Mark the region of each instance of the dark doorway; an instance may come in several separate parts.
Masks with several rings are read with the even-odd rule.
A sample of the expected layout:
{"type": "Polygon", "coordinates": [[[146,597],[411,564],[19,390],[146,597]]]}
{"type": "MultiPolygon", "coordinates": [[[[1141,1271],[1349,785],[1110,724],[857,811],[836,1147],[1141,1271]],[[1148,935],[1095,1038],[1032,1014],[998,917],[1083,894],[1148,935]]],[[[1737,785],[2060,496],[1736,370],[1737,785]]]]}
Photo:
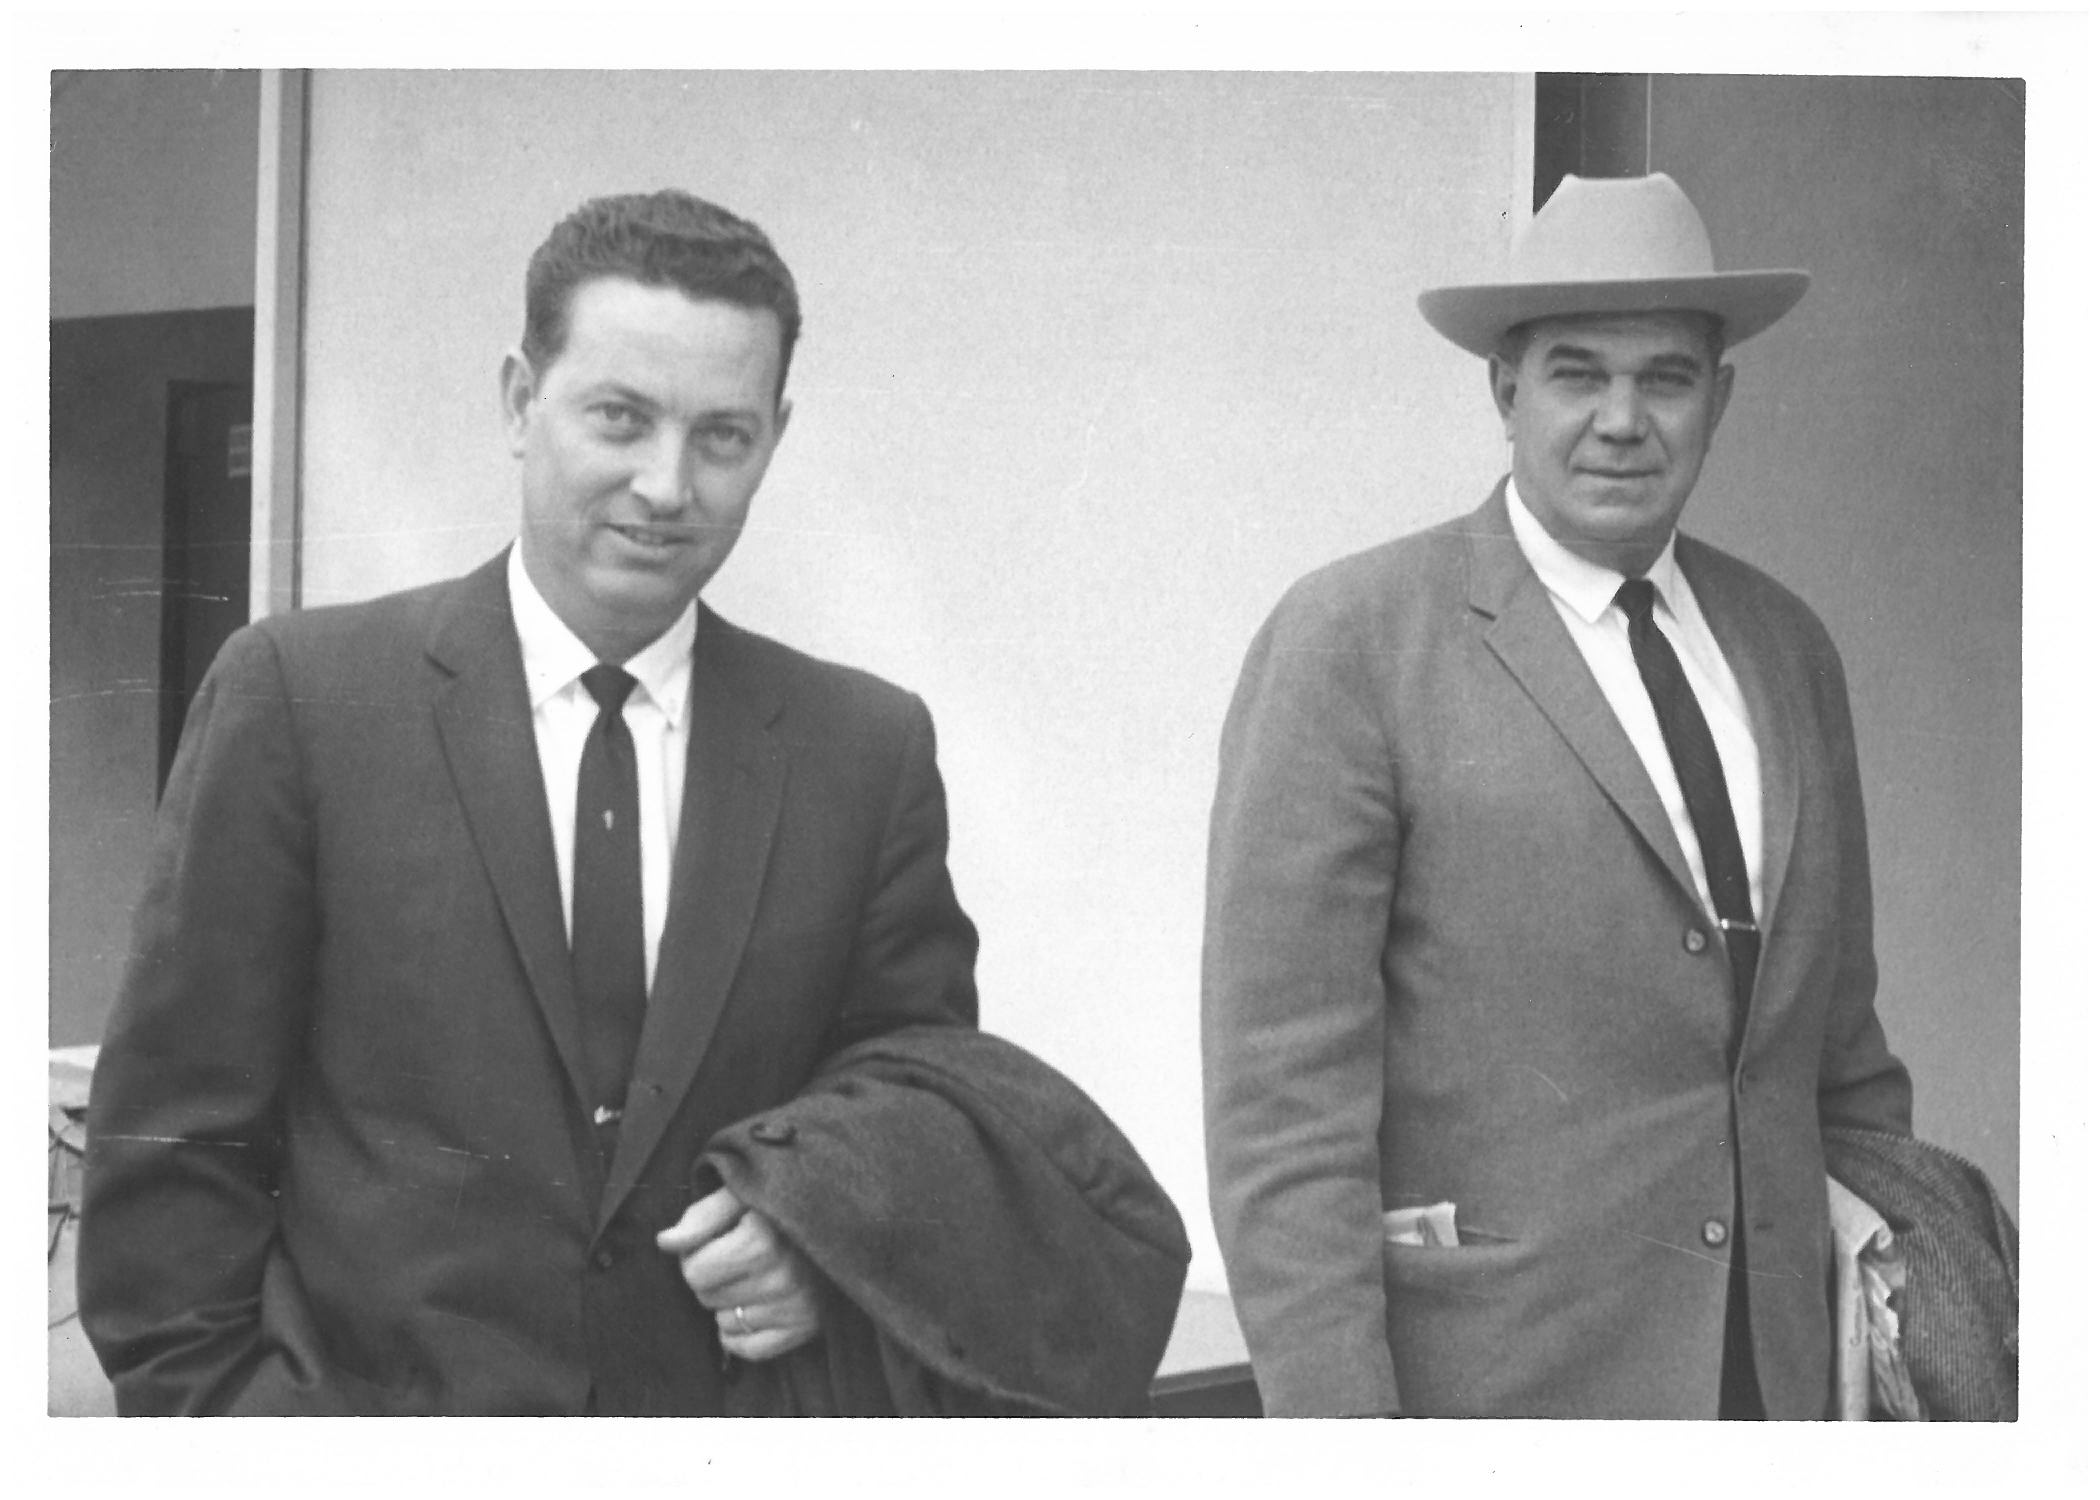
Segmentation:
{"type": "Polygon", "coordinates": [[[248,619],[250,517],[251,388],[246,384],[175,381],[169,386],[167,424],[168,440],[163,537],[159,749],[156,794],[165,787],[186,712],[205,671],[229,635],[248,619]]]}

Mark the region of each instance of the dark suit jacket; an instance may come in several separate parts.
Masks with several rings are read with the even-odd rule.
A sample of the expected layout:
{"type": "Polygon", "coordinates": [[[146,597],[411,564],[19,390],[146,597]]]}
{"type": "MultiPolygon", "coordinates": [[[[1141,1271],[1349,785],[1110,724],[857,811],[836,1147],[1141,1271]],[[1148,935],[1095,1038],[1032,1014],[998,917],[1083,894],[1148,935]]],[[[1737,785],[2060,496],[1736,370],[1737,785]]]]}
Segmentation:
{"type": "Polygon", "coordinates": [[[1731,1246],[1714,1235],[1746,1236],[1755,1355],[1771,1415],[1822,1417],[1829,1367],[1822,1125],[1908,1130],[1909,1086],[1877,1023],[1865,827],[1847,698],[1837,653],[1807,607],[1758,571],[1685,537],[1678,558],[1743,689],[1762,756],[1765,944],[1738,1068],[1727,1067],[1732,974],[1653,784],[1510,531],[1500,489],[1474,514],[1331,565],[1294,586],[1253,643],[1226,726],[1213,824],[1204,966],[1204,1062],[1213,1212],[1265,1406],[1270,1412],[1713,1416],[1731,1246]],[[1443,1200],[1457,1204],[1461,1246],[1386,1247],[1381,1209],[1443,1200]]]}
{"type": "Polygon", "coordinates": [[[684,808],[657,971],[617,1154],[606,1170],[591,1142],[563,917],[530,712],[500,557],[466,578],[358,605],[271,617],[235,635],[198,692],[169,785],[129,968],[94,1078],[80,1267],[82,1317],[127,1412],[704,1412],[721,1408],[720,1356],[711,1321],[652,1238],[690,1204],[701,1145],[722,1126],[794,1096],[830,1052],[904,1023],[975,1024],[974,930],[956,903],[945,864],[946,818],[929,717],[920,701],[859,672],[820,663],[699,612],[684,808]]]}

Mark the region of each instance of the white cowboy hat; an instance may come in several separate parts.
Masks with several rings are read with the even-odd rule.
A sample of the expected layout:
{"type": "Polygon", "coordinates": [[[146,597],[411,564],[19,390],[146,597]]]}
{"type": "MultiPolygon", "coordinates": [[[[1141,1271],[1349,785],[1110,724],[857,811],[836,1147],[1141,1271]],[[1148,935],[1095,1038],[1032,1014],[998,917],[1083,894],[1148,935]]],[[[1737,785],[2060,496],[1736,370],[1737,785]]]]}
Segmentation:
{"type": "Polygon", "coordinates": [[[1664,310],[1709,312],[1722,320],[1724,344],[1738,343],[1776,322],[1807,292],[1810,276],[1800,269],[1716,273],[1711,243],[1700,215],[1679,186],[1665,173],[1634,179],[1564,177],[1552,196],[1514,237],[1509,281],[1436,288],[1421,293],[1417,304],[1433,328],[1470,352],[1486,358],[1509,328],[1541,317],[1664,310]]]}

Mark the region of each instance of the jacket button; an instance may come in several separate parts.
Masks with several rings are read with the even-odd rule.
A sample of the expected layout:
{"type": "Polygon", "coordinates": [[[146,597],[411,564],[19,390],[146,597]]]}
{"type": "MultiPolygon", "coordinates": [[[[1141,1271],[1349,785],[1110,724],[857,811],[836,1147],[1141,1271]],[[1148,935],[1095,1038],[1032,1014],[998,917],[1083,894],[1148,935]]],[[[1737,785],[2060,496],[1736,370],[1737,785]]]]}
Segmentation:
{"type": "Polygon", "coordinates": [[[615,1252],[607,1246],[596,1251],[592,1258],[594,1265],[601,1271],[612,1269],[616,1261],[615,1252]]]}
{"type": "Polygon", "coordinates": [[[751,1128],[752,1139],[767,1145],[784,1146],[792,1143],[796,1137],[796,1127],[790,1122],[770,1120],[761,1120],[751,1128]]]}
{"type": "Polygon", "coordinates": [[[1683,938],[1683,945],[1687,952],[1694,954],[1702,953],[1707,948],[1708,938],[1703,929],[1696,927],[1688,927],[1683,938]]]}
{"type": "Polygon", "coordinates": [[[1701,1228],[1701,1238],[1707,1246],[1717,1248],[1725,1244],[1729,1236],[1728,1226],[1720,1219],[1708,1219],[1701,1228]]]}

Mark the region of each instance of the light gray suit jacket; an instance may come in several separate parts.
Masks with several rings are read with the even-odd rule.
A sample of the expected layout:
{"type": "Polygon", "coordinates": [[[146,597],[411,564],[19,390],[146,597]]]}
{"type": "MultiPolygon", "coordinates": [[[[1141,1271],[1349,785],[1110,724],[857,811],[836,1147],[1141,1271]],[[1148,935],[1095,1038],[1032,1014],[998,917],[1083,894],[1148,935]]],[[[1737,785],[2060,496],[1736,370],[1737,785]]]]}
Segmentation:
{"type": "Polygon", "coordinates": [[[1273,1414],[1714,1416],[1731,1246],[1716,1235],[1747,1236],[1754,1349],[1770,1414],[1822,1417],[1829,1378],[1823,1126],[1908,1130],[1909,1081],[1877,1022],[1866,833],[1846,690],[1836,650],[1806,605],[1748,565],[1680,536],[1678,559],[1745,694],[1763,763],[1764,949],[1738,1067],[1728,1068],[1731,968],[1651,780],[1510,532],[1500,489],[1474,514],[1328,566],[1293,587],[1254,641],[1225,727],[1212,833],[1202,991],[1206,1113],[1213,1212],[1265,1406],[1273,1414]],[[1385,1246],[1382,1208],[1453,1200],[1463,1241],[1455,1248],[1385,1246]]]}

